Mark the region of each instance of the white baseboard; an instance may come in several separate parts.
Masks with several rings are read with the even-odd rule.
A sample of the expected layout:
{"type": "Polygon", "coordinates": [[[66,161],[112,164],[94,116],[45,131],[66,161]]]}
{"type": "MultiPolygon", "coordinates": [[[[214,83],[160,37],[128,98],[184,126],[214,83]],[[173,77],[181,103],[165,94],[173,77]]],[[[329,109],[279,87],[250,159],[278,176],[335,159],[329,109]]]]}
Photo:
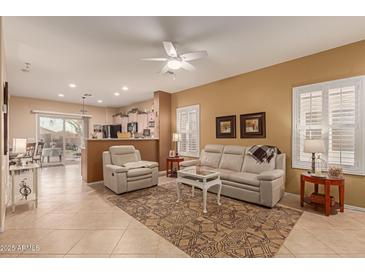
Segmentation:
{"type": "Polygon", "coordinates": [[[96,181],[88,183],[86,184],[89,185],[93,185],[103,183],[103,180],[99,181],[96,181]]]}
{"type": "Polygon", "coordinates": [[[345,204],[344,207],[347,209],[356,211],[365,212],[365,208],[354,206],[345,204]]]}
{"type": "Polygon", "coordinates": [[[166,176],[166,170],[164,171],[159,171],[159,176],[161,177],[162,176],[166,176]]]}
{"type": "MultiPolygon", "coordinates": [[[[347,209],[357,211],[365,212],[365,208],[354,206],[346,204],[343,206],[347,209]]],[[[299,198],[299,194],[292,193],[288,192],[285,192],[285,195],[293,195],[298,196],[298,200],[299,198]]]]}

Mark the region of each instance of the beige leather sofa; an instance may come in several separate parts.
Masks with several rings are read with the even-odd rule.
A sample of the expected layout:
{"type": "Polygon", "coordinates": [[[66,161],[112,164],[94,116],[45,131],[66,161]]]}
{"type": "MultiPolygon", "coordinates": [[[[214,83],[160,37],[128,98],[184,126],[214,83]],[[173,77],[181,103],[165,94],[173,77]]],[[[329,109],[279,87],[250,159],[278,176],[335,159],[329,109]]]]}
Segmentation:
{"type": "MultiPolygon", "coordinates": [[[[251,155],[247,153],[249,147],[226,145],[228,146],[218,145],[206,145],[201,154],[200,159],[184,161],[181,163],[182,169],[191,166],[199,165],[207,169],[219,170],[222,183],[222,190],[221,194],[227,196],[237,199],[270,207],[273,207],[282,197],[284,193],[286,164],[285,166],[285,154],[278,154],[268,163],[258,163],[251,155]]],[[[218,187],[212,187],[210,190],[217,193],[218,187]]]]}
{"type": "Polygon", "coordinates": [[[113,191],[118,194],[153,186],[158,184],[158,162],[141,161],[140,152],[133,147],[135,146],[111,146],[108,151],[103,152],[103,169],[104,185],[113,191]]]}

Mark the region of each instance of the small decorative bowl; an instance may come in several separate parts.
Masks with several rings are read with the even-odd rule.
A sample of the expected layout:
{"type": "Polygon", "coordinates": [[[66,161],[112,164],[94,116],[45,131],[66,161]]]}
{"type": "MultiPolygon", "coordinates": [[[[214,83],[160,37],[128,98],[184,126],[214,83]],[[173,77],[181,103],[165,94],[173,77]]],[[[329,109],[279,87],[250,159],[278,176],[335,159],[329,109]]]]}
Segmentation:
{"type": "Polygon", "coordinates": [[[330,177],[337,178],[341,176],[343,171],[341,167],[337,166],[330,166],[328,169],[328,174],[330,177]]]}

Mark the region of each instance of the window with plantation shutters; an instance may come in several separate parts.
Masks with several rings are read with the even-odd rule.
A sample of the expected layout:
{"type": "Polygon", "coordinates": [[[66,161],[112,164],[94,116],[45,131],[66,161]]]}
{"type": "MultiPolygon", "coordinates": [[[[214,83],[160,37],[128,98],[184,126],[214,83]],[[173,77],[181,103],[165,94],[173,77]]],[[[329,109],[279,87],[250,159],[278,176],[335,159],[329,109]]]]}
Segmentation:
{"type": "Polygon", "coordinates": [[[293,88],[293,115],[292,166],[295,168],[309,168],[311,161],[311,155],[303,151],[305,139],[322,139],[325,141],[326,151],[321,157],[326,161],[327,165],[338,165],[343,167],[345,173],[365,175],[364,147],[365,141],[364,109],[365,105],[363,91],[365,77],[355,77],[293,88]]]}
{"type": "Polygon", "coordinates": [[[180,155],[185,156],[195,157],[199,157],[200,149],[199,144],[200,132],[199,119],[200,116],[199,111],[199,105],[191,105],[193,106],[182,107],[176,109],[176,127],[177,133],[179,133],[181,137],[181,141],[178,144],[178,151],[180,155]]]}

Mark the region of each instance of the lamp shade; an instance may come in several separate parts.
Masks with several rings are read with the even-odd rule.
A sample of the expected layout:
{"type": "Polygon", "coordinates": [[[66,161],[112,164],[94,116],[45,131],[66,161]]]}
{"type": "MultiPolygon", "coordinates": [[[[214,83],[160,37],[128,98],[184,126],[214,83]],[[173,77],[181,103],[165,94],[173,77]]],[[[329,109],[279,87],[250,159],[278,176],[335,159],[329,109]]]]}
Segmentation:
{"type": "Polygon", "coordinates": [[[182,141],[181,140],[181,134],[177,133],[173,133],[172,140],[174,142],[182,141]]]}
{"type": "Polygon", "coordinates": [[[319,139],[315,139],[313,140],[304,140],[304,152],[307,153],[324,153],[325,151],[325,145],[323,140],[319,139]]]}
{"type": "Polygon", "coordinates": [[[27,139],[22,139],[14,138],[13,141],[13,153],[25,153],[26,151],[26,149],[27,139]]]}

